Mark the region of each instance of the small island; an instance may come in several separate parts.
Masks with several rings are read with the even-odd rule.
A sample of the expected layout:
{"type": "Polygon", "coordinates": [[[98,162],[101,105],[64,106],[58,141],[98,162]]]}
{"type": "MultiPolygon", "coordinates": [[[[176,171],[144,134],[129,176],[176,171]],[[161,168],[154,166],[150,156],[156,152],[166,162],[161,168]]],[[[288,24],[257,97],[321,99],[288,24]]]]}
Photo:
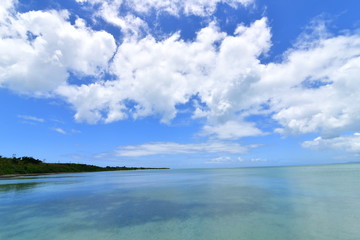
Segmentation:
{"type": "Polygon", "coordinates": [[[48,174],[63,173],[86,172],[112,171],[135,170],[152,170],[169,169],[167,168],[155,168],[133,167],[112,167],[108,166],[106,167],[102,167],[93,165],[70,163],[46,163],[38,159],[31,157],[23,156],[25,157],[15,157],[9,158],[0,156],[0,178],[9,177],[22,176],[35,175],[48,174]]]}

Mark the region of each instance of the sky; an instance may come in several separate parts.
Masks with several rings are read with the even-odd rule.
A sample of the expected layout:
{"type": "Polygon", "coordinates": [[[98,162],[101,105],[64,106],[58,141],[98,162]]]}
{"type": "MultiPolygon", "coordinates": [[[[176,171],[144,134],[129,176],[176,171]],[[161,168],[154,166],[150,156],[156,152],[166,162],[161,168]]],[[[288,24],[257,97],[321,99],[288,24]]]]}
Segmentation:
{"type": "Polygon", "coordinates": [[[356,0],[305,0],[299,1],[273,0],[26,0],[1,0],[0,8],[0,156],[30,156],[49,162],[66,162],[92,164],[102,166],[126,166],[190,168],[297,165],[357,162],[360,157],[360,2],[356,0]]]}

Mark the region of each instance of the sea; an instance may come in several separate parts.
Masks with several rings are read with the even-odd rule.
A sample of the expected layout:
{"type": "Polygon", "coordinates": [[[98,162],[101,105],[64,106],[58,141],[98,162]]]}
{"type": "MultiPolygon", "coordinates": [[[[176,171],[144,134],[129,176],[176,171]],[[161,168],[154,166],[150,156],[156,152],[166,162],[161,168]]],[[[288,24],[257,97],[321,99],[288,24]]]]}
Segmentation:
{"type": "Polygon", "coordinates": [[[5,179],[0,179],[0,240],[22,240],[26,239],[45,240],[196,240],[360,240],[360,164],[339,164],[337,165],[278,167],[154,170],[59,174],[5,179]]]}

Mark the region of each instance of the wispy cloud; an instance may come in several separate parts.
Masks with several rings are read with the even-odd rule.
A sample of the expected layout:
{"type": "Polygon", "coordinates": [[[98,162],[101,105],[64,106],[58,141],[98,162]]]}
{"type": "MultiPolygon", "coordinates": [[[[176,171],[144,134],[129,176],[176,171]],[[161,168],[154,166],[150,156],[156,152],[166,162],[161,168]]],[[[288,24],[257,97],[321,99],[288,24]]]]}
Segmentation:
{"type": "Polygon", "coordinates": [[[249,159],[241,157],[239,157],[238,156],[237,161],[242,162],[266,162],[267,160],[268,159],[260,158],[251,158],[249,159]]]}
{"type": "Polygon", "coordinates": [[[243,137],[252,136],[257,136],[266,135],[266,133],[263,133],[260,129],[256,128],[254,123],[252,123],[241,121],[229,121],[225,123],[212,126],[208,125],[204,126],[203,131],[200,135],[205,135],[215,136],[220,139],[238,139],[243,137]]]}
{"type": "Polygon", "coordinates": [[[33,116],[27,115],[18,115],[17,117],[21,119],[28,120],[34,122],[45,122],[45,121],[44,119],[33,116]]]}
{"type": "Polygon", "coordinates": [[[252,146],[243,146],[237,143],[231,142],[211,142],[201,143],[187,144],[183,144],[172,142],[156,142],[152,143],[148,143],[139,145],[133,145],[121,146],[116,150],[114,152],[115,155],[121,157],[140,157],[154,155],[170,155],[179,154],[216,153],[224,153],[237,154],[246,152],[248,148],[254,147],[252,146]]]}
{"type": "Polygon", "coordinates": [[[210,160],[205,163],[213,164],[217,164],[230,163],[235,161],[230,157],[226,157],[228,156],[224,157],[217,157],[210,160]]]}
{"type": "Polygon", "coordinates": [[[239,157],[235,158],[227,156],[220,156],[222,157],[218,157],[211,159],[205,163],[212,164],[218,164],[235,163],[243,163],[245,162],[250,163],[261,162],[265,162],[268,160],[261,158],[252,158],[248,159],[248,158],[239,157]]]}
{"type": "Polygon", "coordinates": [[[66,133],[67,135],[67,132],[61,128],[55,128],[51,129],[57,132],[65,135],[66,133]]]}

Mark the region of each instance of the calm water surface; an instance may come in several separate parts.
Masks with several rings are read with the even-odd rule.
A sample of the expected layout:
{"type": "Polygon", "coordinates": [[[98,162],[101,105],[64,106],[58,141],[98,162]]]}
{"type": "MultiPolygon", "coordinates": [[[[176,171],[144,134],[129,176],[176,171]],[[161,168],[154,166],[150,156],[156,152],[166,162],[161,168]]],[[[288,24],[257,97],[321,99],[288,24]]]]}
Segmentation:
{"type": "Polygon", "coordinates": [[[149,171],[128,171],[53,175],[0,180],[0,239],[13,240],[35,239],[40,240],[56,239],[77,240],[107,239],[142,240],[204,239],[209,240],[279,240],[283,239],[300,240],[334,240],[360,240],[360,164],[323,166],[263,168],[169,170],[149,171]]]}

